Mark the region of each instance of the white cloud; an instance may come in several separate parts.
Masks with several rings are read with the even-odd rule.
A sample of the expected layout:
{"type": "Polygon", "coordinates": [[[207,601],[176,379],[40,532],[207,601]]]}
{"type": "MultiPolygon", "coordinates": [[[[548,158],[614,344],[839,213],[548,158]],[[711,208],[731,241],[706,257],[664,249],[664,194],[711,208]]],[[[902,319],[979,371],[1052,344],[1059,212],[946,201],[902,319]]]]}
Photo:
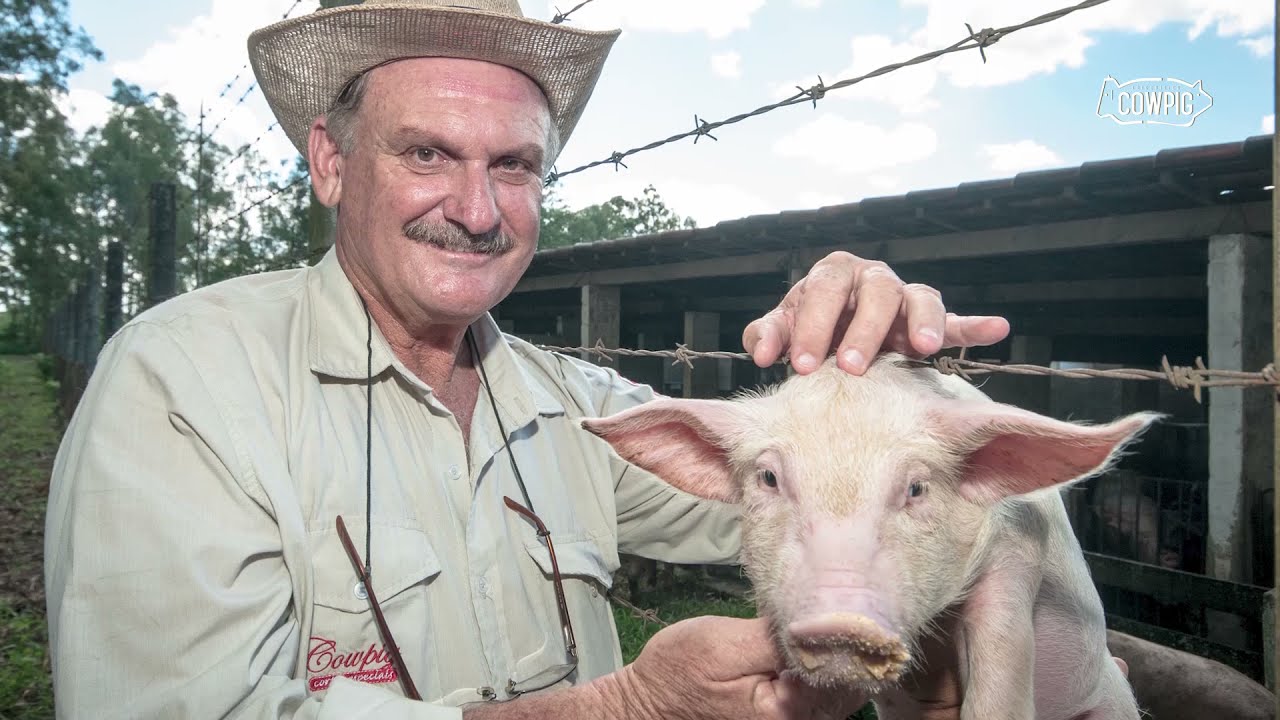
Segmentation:
{"type": "MultiPolygon", "coordinates": [[[[971,50],[939,58],[937,67],[956,87],[1003,85],[1066,67],[1077,68],[1084,64],[1085,52],[1096,43],[1094,36],[1103,31],[1146,33],[1165,23],[1188,24],[1187,37],[1193,40],[1213,27],[1219,37],[1249,36],[1272,27],[1275,4],[1267,0],[1237,0],[1229,4],[1216,0],[1168,0],[1157,3],[1108,3],[1075,12],[1060,19],[1013,33],[987,48],[988,61],[985,65],[976,51],[971,50]]],[[[966,21],[976,29],[1014,25],[1059,8],[1060,0],[903,0],[903,5],[926,8],[925,26],[911,35],[911,42],[931,48],[948,46],[963,37],[966,21]]]]}
{"type": "MultiPolygon", "coordinates": [[[[765,0],[699,0],[692,2],[685,0],[649,0],[645,2],[604,2],[587,5],[573,14],[570,21],[579,27],[598,29],[621,28],[625,30],[683,33],[702,32],[714,39],[723,38],[738,30],[749,28],[752,15],[764,5],[765,0]]],[[[559,0],[552,0],[546,4],[546,17],[550,18],[556,13],[555,6],[559,0]]]]}
{"type": "MultiPolygon", "coordinates": [[[[937,108],[938,103],[929,97],[937,83],[937,70],[925,64],[901,68],[890,75],[872,78],[833,92],[825,97],[863,101],[867,100],[886,103],[907,114],[919,113],[937,108]]],[[[860,35],[851,40],[852,62],[837,72],[819,74],[825,84],[860,76],[886,65],[909,59],[924,53],[927,49],[908,43],[898,43],[884,35],[860,35]]],[[[819,77],[816,76],[777,86],[773,95],[778,99],[795,95],[798,87],[807,89],[816,85],[819,77]]]]}
{"type": "Polygon", "coordinates": [[[711,56],[711,65],[713,73],[718,76],[724,77],[735,78],[741,76],[741,67],[740,69],[741,56],[739,53],[732,51],[716,54],[711,56]]]}
{"type": "Polygon", "coordinates": [[[848,203],[854,200],[851,198],[845,198],[835,194],[831,193],[816,191],[802,191],[796,194],[796,201],[795,206],[801,208],[817,208],[848,203]]]}
{"type": "Polygon", "coordinates": [[[112,106],[111,100],[100,93],[80,88],[71,88],[67,94],[59,96],[57,105],[67,118],[69,126],[81,135],[94,126],[100,127],[106,123],[112,106]]]}
{"type": "Polygon", "coordinates": [[[1263,117],[1261,123],[1261,131],[1266,134],[1274,134],[1275,130],[1275,114],[1270,114],[1263,117]]]}
{"type": "MultiPolygon", "coordinates": [[[[965,50],[894,71],[891,75],[872,79],[827,95],[828,99],[842,97],[888,103],[906,114],[937,109],[937,102],[930,98],[940,78],[957,87],[999,86],[1014,83],[1064,68],[1078,68],[1084,65],[1087,51],[1096,44],[1095,36],[1103,32],[1146,33],[1161,25],[1172,23],[1186,24],[1188,38],[1193,40],[1211,29],[1223,37],[1240,37],[1239,42],[1259,57],[1273,51],[1274,5],[1266,0],[1239,0],[1229,4],[1216,0],[1168,0],[1158,3],[1109,3],[1072,13],[1060,19],[1009,34],[986,48],[986,64],[976,50],[965,50]]],[[[899,40],[882,35],[857,35],[851,41],[852,63],[838,72],[821,74],[827,83],[864,74],[871,70],[952,45],[964,38],[966,21],[976,30],[1011,26],[1060,8],[1060,0],[901,0],[909,12],[913,7],[925,10],[925,23],[899,40]]],[[[816,77],[776,86],[772,94],[779,99],[796,94],[796,85],[807,88],[815,84],[816,77]]]]}
{"type": "Polygon", "coordinates": [[[930,127],[918,122],[908,122],[891,129],[887,129],[860,121],[855,121],[830,113],[825,113],[777,140],[773,147],[774,152],[782,158],[805,160],[841,174],[863,174],[884,168],[904,166],[933,155],[938,145],[937,133],[930,127]]]}
{"type": "Polygon", "coordinates": [[[990,167],[997,172],[1011,174],[1026,170],[1050,167],[1063,164],[1061,158],[1051,149],[1032,140],[1021,140],[1017,142],[989,144],[982,146],[982,152],[990,162],[990,167]]]}
{"type": "MultiPolygon", "coordinates": [[[[246,38],[254,29],[279,21],[284,13],[294,7],[293,0],[267,0],[251,3],[234,0],[213,0],[208,12],[195,17],[185,26],[171,29],[138,57],[117,63],[111,68],[115,75],[146,90],[172,94],[195,126],[204,103],[206,132],[215,130],[215,141],[234,149],[263,135],[255,149],[274,164],[283,159],[291,163],[298,153],[279,129],[263,134],[275,120],[260,91],[255,87],[252,69],[247,66],[246,38]],[[228,83],[238,76],[237,80],[228,88],[228,83]]],[[[310,10],[294,8],[294,16],[310,10]]]]}
{"type": "Polygon", "coordinates": [[[1239,41],[1241,45],[1245,47],[1256,57],[1265,57],[1274,52],[1275,46],[1275,38],[1273,34],[1268,33],[1256,37],[1243,39],[1239,41]]]}

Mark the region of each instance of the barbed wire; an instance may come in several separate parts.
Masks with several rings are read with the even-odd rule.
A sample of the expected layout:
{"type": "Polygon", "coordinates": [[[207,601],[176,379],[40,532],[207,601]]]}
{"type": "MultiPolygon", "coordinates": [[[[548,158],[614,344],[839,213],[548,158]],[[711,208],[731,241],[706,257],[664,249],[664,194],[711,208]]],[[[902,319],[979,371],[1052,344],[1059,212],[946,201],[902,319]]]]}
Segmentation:
{"type": "Polygon", "coordinates": [[[277,188],[270,194],[256,200],[227,217],[207,231],[211,233],[236,220],[242,217],[251,210],[257,207],[301,183],[310,180],[309,176],[305,175],[300,175],[288,183],[277,188]]]}
{"type": "Polygon", "coordinates": [[[808,88],[797,87],[798,92],[786,99],[722,120],[711,122],[701,119],[694,114],[694,129],[624,151],[615,151],[607,157],[561,172],[554,169],[545,178],[547,186],[560,179],[601,165],[612,164],[615,169],[627,166],[622,161],[628,157],[691,137],[695,143],[703,136],[719,141],[711,132],[719,128],[786,107],[811,101],[814,107],[829,92],[854,85],[870,78],[877,77],[913,65],[920,64],[947,54],[976,48],[986,63],[985,49],[1006,36],[1024,29],[1054,21],[1080,10],[1103,4],[1110,0],[1085,0],[1077,4],[1046,13],[1021,23],[1000,28],[984,28],[976,32],[967,22],[968,36],[950,46],[923,54],[909,60],[883,66],[863,75],[838,81],[828,86],[818,75],[818,83],[808,88]]]}
{"type": "Polygon", "coordinates": [[[635,617],[646,622],[652,622],[664,627],[668,627],[670,623],[662,619],[657,613],[656,609],[643,609],[623,598],[611,592],[608,595],[610,601],[619,606],[630,611],[635,617]]]}
{"type": "MultiPolygon", "coordinates": [[[[1270,387],[1280,391],[1280,374],[1272,363],[1257,371],[1242,371],[1207,368],[1198,356],[1195,366],[1177,366],[1170,363],[1167,356],[1162,356],[1159,370],[1126,368],[1108,369],[1082,368],[1065,369],[1029,364],[1011,364],[966,360],[962,349],[959,358],[941,354],[929,360],[907,359],[907,363],[920,367],[931,367],[944,374],[955,374],[972,383],[972,376],[996,373],[1059,377],[1076,379],[1095,378],[1148,381],[1165,381],[1177,389],[1191,389],[1197,402],[1202,402],[1202,389],[1217,387],[1270,387]]],[[[752,360],[752,356],[745,352],[713,351],[695,351],[680,343],[675,350],[649,350],[605,347],[599,340],[594,347],[564,347],[542,344],[535,346],[544,350],[565,354],[580,353],[595,356],[606,361],[613,361],[611,356],[628,357],[653,357],[673,359],[672,365],[681,364],[692,369],[694,359],[709,359],[752,360]]],[[[788,365],[790,360],[785,356],[776,361],[774,365],[788,365]]]]}
{"type": "Polygon", "coordinates": [[[550,22],[553,24],[561,24],[571,15],[595,0],[584,0],[566,12],[560,12],[558,6],[556,9],[557,11],[550,22]]]}

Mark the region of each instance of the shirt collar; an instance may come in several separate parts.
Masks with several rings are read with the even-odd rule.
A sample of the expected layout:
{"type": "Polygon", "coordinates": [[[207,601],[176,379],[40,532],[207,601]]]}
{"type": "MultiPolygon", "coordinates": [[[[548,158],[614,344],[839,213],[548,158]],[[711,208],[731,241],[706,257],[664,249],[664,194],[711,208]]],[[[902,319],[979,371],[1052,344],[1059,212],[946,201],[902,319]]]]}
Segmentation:
{"type": "MultiPolygon", "coordinates": [[[[357,292],[339,263],[335,249],[331,247],[311,270],[308,282],[308,295],[311,308],[310,367],[315,372],[342,379],[363,380],[369,375],[370,350],[366,340],[370,329],[364,307],[357,292]]],[[[491,316],[487,313],[471,325],[486,374],[493,387],[494,396],[508,430],[513,431],[533,420],[535,414],[550,415],[564,414],[565,409],[529,371],[528,362],[512,348],[513,339],[504,335],[491,316]]],[[[372,375],[376,376],[391,367],[415,384],[422,384],[395,357],[375,323],[372,327],[372,375]]],[[[479,401],[485,409],[490,406],[487,393],[482,385],[479,401]]]]}
{"type": "Polygon", "coordinates": [[[311,270],[308,280],[308,294],[311,311],[311,327],[309,347],[311,369],[315,372],[343,379],[365,379],[370,373],[376,376],[393,364],[394,357],[376,324],[371,328],[361,299],[339,263],[335,248],[331,247],[311,270]],[[372,352],[372,367],[370,368],[369,345],[366,340],[371,338],[372,352]]]}

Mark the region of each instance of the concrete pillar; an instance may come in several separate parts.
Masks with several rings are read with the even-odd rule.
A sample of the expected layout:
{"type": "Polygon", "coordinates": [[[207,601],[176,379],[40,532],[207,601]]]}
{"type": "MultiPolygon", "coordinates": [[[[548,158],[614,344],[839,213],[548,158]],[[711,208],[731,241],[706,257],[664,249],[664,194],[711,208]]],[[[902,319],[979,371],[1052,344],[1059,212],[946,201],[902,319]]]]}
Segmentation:
{"type": "MultiPolygon", "coordinates": [[[[1267,497],[1262,493],[1273,486],[1273,436],[1274,422],[1271,394],[1237,387],[1208,388],[1209,444],[1208,532],[1206,573],[1230,581],[1254,583],[1264,573],[1262,565],[1274,562],[1271,548],[1259,548],[1255,519],[1267,497]]],[[[1269,240],[1255,236],[1236,234],[1210,237],[1208,252],[1208,366],[1220,369],[1256,370],[1272,360],[1270,249],[1269,240]]],[[[1239,617],[1207,610],[1206,619],[1211,640],[1239,647],[1246,646],[1248,631],[1239,617]]]]}
{"type": "MultiPolygon", "coordinates": [[[[688,311],[684,313],[684,344],[691,350],[713,351],[719,350],[720,324],[720,313],[688,311]]],[[[683,367],[683,396],[687,398],[703,398],[716,397],[718,393],[718,363],[707,359],[694,359],[692,368],[683,367]]]]}
{"type": "MultiPolygon", "coordinates": [[[[599,342],[610,349],[619,347],[620,331],[620,286],[584,285],[581,289],[581,347],[593,347],[599,342]]],[[[599,364],[616,366],[616,362],[611,363],[593,353],[584,352],[581,357],[599,364]]]]}
{"type": "MultiPolygon", "coordinates": [[[[1270,554],[1255,558],[1254,516],[1266,498],[1262,493],[1273,486],[1273,421],[1272,400],[1268,393],[1236,387],[1208,388],[1209,426],[1209,462],[1208,575],[1238,582],[1253,582],[1262,563],[1273,562],[1270,554]]],[[[1209,238],[1208,294],[1209,316],[1207,365],[1215,369],[1257,370],[1272,360],[1270,245],[1266,238],[1236,234],[1209,238]]]]}

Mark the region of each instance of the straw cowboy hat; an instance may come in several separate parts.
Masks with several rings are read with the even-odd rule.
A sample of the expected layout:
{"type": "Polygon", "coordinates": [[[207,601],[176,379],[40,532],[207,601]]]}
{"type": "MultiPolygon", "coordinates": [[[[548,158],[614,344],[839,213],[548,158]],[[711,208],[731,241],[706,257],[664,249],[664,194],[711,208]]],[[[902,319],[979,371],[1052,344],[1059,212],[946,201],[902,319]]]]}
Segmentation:
{"type": "Polygon", "coordinates": [[[543,90],[563,148],[576,125],[595,86],[609,52],[620,31],[591,31],[525,18],[517,0],[372,0],[318,11],[276,23],[251,33],[248,43],[250,61],[261,88],[282,129],[305,158],[310,124],[326,112],[347,83],[365,70],[399,59],[418,57],[447,57],[483,60],[512,67],[531,77],[543,90]]]}

